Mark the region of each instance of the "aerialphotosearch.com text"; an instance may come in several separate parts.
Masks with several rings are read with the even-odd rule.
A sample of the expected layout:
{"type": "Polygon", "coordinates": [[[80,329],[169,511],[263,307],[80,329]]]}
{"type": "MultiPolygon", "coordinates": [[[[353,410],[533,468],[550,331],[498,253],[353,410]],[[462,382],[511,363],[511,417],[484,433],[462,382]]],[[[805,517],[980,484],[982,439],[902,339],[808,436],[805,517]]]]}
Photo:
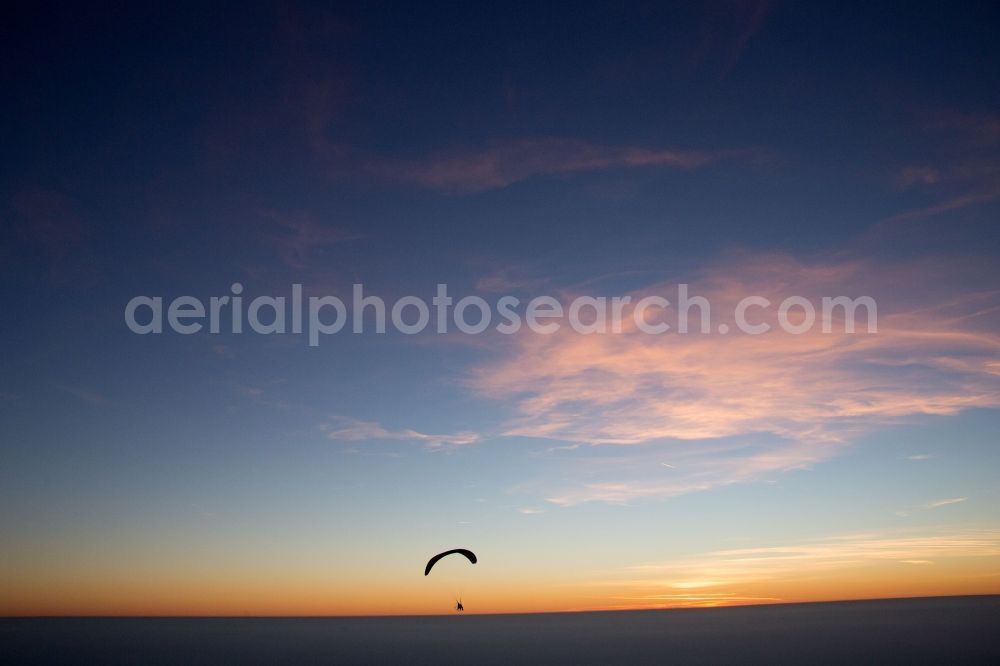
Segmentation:
{"type": "Polygon", "coordinates": [[[788,334],[802,334],[817,330],[823,333],[877,333],[877,306],[870,296],[807,298],[793,295],[776,302],[762,295],[748,295],[726,309],[727,321],[713,325],[713,309],[708,297],[690,294],[688,283],[679,283],[672,299],[658,294],[638,296],[578,296],[567,301],[544,295],[525,300],[507,294],[491,302],[475,294],[455,300],[445,284],[439,284],[429,303],[419,296],[404,296],[390,303],[376,295],[365,293],[363,284],[354,284],[349,301],[333,295],[304,297],[301,283],[291,285],[290,295],[245,297],[242,283],[233,283],[228,294],[203,299],[182,295],[166,302],[162,296],[136,296],[127,303],[124,314],[127,327],[136,334],[162,334],[166,329],[185,336],[206,331],[211,334],[252,332],[260,335],[307,334],[309,346],[319,346],[322,337],[343,332],[384,334],[390,329],[409,336],[430,330],[438,335],[456,331],[473,336],[491,330],[510,336],[524,329],[547,336],[567,327],[580,334],[637,333],[656,335],[671,333],[729,334],[735,330],[746,335],[761,335],[777,328],[788,334]]]}
{"type": "MultiPolygon", "coordinates": [[[[243,285],[236,281],[227,295],[210,297],[207,302],[193,296],[179,296],[165,304],[162,296],[135,296],[125,307],[125,322],[131,331],[140,335],[163,333],[165,322],[170,331],[186,336],[206,330],[210,333],[306,334],[312,347],[318,346],[322,336],[349,331],[355,333],[385,333],[390,328],[408,336],[423,333],[429,329],[440,334],[456,331],[474,336],[491,329],[509,336],[525,328],[541,335],[553,334],[565,326],[582,335],[630,332],[658,335],[672,332],[729,334],[733,329],[727,322],[712,326],[712,306],[707,297],[690,294],[688,284],[678,284],[674,301],[661,295],[631,296],[578,296],[566,303],[552,296],[538,296],[526,301],[514,296],[501,296],[492,303],[479,296],[465,296],[456,301],[443,283],[429,302],[418,296],[404,296],[388,304],[379,296],[365,293],[363,284],[354,284],[349,302],[336,296],[303,296],[301,284],[292,284],[290,296],[243,297],[243,285]]],[[[836,332],[855,333],[858,316],[863,312],[865,333],[878,332],[876,303],[872,297],[824,296],[817,303],[803,296],[789,296],[777,303],[757,294],[741,298],[732,309],[731,320],[737,331],[749,335],[761,335],[773,329],[772,320],[785,333],[800,335],[817,329],[824,333],[836,332]]]]}

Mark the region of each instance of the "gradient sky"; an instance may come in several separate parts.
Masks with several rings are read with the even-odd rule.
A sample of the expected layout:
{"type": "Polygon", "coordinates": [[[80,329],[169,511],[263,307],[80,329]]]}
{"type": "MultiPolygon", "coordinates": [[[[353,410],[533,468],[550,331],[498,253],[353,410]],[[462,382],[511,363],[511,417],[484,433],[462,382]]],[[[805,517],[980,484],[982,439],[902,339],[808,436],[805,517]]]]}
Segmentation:
{"type": "Polygon", "coordinates": [[[471,612],[692,606],[918,595],[1000,593],[1000,54],[996,3],[882,4],[723,2],[660,7],[658,3],[480,7],[457,4],[274,5],[96,10],[53,6],[5,17],[0,176],[0,342],[0,614],[359,614],[448,612],[457,593],[471,612]],[[337,334],[310,348],[303,336],[131,334],[122,315],[133,295],[224,295],[237,280],[249,295],[287,295],[293,282],[312,294],[350,295],[354,282],[389,300],[412,294],[428,299],[442,282],[457,296],[668,295],[682,281],[723,310],[744,295],[873,296],[879,307],[879,334],[599,336],[337,334]],[[458,545],[474,549],[481,562],[443,561],[429,579],[420,575],[427,556],[458,545]]]}

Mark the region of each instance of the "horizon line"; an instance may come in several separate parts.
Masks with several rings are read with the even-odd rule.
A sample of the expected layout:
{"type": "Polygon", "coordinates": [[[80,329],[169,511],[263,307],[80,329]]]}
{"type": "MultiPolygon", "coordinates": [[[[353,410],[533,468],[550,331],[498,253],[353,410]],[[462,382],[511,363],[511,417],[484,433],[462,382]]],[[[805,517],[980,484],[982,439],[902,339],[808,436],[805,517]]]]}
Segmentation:
{"type": "Polygon", "coordinates": [[[828,604],[957,599],[1000,597],[1000,591],[991,593],[951,595],[927,595],[818,600],[804,601],[784,601],[708,606],[682,606],[651,608],[611,608],[575,609],[552,611],[499,612],[493,613],[466,612],[462,614],[458,613],[406,614],[401,613],[340,615],[334,614],[299,615],[254,615],[250,614],[230,615],[194,615],[172,614],[156,615],[140,614],[64,615],[53,614],[21,615],[0,615],[0,620],[64,619],[341,619],[396,618],[427,618],[472,616],[483,617],[600,613],[633,613],[646,612],[719,610],[828,604]]]}

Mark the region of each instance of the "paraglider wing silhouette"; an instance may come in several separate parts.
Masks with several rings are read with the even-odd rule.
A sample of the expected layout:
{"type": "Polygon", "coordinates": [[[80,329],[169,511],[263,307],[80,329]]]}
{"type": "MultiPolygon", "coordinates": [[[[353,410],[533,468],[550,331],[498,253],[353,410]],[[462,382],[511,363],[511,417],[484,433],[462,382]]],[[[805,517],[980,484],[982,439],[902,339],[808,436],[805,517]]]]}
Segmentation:
{"type": "Polygon", "coordinates": [[[427,563],[425,567],[424,575],[427,576],[436,563],[441,559],[449,555],[456,554],[460,554],[464,556],[473,564],[477,564],[477,556],[470,550],[460,548],[446,551],[433,556],[427,563]]]}

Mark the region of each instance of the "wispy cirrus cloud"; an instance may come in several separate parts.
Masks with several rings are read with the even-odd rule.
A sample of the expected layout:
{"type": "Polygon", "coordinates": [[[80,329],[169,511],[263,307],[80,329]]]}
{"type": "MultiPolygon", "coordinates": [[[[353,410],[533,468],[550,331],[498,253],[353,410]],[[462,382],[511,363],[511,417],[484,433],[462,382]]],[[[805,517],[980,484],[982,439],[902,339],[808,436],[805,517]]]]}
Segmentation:
{"type": "Polygon", "coordinates": [[[997,159],[996,145],[1000,140],[1000,116],[989,114],[974,114],[947,112],[927,114],[923,123],[923,129],[932,135],[932,144],[938,144],[938,150],[929,150],[923,163],[906,165],[900,169],[895,179],[898,186],[903,190],[920,189],[934,197],[923,204],[886,217],[881,221],[882,225],[909,222],[938,216],[969,208],[990,204],[1000,199],[1000,163],[997,159]]]}
{"type": "Polygon", "coordinates": [[[963,140],[977,146],[990,146],[1000,143],[1000,115],[992,114],[982,114],[949,111],[929,114],[924,124],[928,129],[949,131],[957,133],[963,140]]]}
{"type": "Polygon", "coordinates": [[[303,213],[272,213],[267,216],[274,222],[274,228],[263,234],[263,239],[269,247],[273,248],[284,265],[299,272],[316,270],[324,260],[323,254],[324,250],[347,241],[359,238],[358,234],[349,232],[336,225],[324,224],[303,213]]]}
{"type": "Polygon", "coordinates": [[[324,432],[329,439],[333,440],[354,442],[374,440],[420,441],[428,448],[437,448],[473,444],[481,440],[481,436],[476,432],[468,431],[446,434],[429,434],[410,429],[391,430],[376,422],[363,421],[337,415],[331,422],[320,425],[320,430],[324,432]]]}
{"type": "MultiPolygon", "coordinates": [[[[956,296],[934,286],[934,271],[856,261],[835,261],[807,264],[786,256],[749,256],[709,269],[694,282],[691,293],[705,296],[711,304],[713,324],[734,311],[736,301],[747,295],[765,295],[774,305],[759,316],[775,328],[765,335],[694,333],[659,336],[637,333],[627,310],[621,334],[581,335],[566,327],[549,336],[522,331],[499,359],[477,368],[469,382],[482,395],[511,403],[516,411],[503,434],[593,444],[655,446],[657,454],[636,454],[632,470],[609,467],[578,484],[546,491],[548,501],[566,506],[588,501],[623,503],[636,499],[669,497],[811,466],[836,455],[859,434],[918,415],[954,415],[968,408],[1000,408],[1000,339],[988,323],[999,296],[994,291],[956,296]],[[879,300],[878,333],[846,334],[840,321],[826,334],[817,326],[807,334],[793,335],[778,331],[774,315],[778,303],[789,295],[804,295],[819,304],[819,295],[862,295],[874,285],[893,297],[879,300]],[[675,468],[660,469],[665,450],[675,468]],[[656,466],[658,475],[637,471],[656,466]]],[[[634,302],[648,293],[676,294],[676,285],[659,285],[631,294],[634,302]]]]}
{"type": "Polygon", "coordinates": [[[538,490],[549,503],[565,507],[591,502],[624,505],[643,500],[662,500],[748,481],[773,480],[775,475],[796,470],[805,470],[838,454],[846,447],[836,442],[805,442],[770,437],[731,437],[733,438],[656,441],[624,447],[590,447],[563,458],[563,482],[557,486],[548,485],[538,490]],[[677,465],[665,468],[660,461],[666,451],[677,465]]]}
{"type": "Polygon", "coordinates": [[[929,502],[923,506],[926,508],[932,509],[955,504],[964,502],[968,500],[968,497],[958,497],[956,498],[951,498],[933,501],[929,502]]]}
{"type": "Polygon", "coordinates": [[[788,545],[719,550],[688,559],[638,565],[627,568],[628,572],[657,574],[665,586],[683,589],[690,581],[711,581],[711,586],[772,578],[786,573],[803,574],[803,566],[816,571],[855,566],[878,561],[932,560],[947,557],[1000,557],[1000,529],[970,529],[952,531],[930,530],[911,532],[892,532],[839,535],[788,545]]]}
{"type": "MultiPolygon", "coordinates": [[[[49,279],[53,286],[63,288],[71,286],[76,288],[93,286],[100,277],[98,267],[102,264],[95,258],[93,244],[93,230],[80,211],[79,204],[60,191],[34,187],[24,187],[16,190],[7,206],[0,206],[0,212],[13,232],[13,237],[5,242],[12,242],[17,254],[23,254],[21,243],[39,253],[43,258],[42,266],[47,270],[49,279]]],[[[4,258],[6,251],[0,251],[0,259],[4,258]]]]}
{"type": "Polygon", "coordinates": [[[255,236],[261,248],[265,249],[270,260],[249,260],[240,267],[251,279],[271,285],[272,290],[287,291],[289,283],[301,283],[305,294],[334,294],[349,288],[351,278],[347,260],[356,248],[350,243],[364,238],[363,234],[351,230],[344,225],[301,210],[258,210],[254,211],[255,236]]]}
{"type": "Polygon", "coordinates": [[[939,203],[916,209],[905,211],[888,217],[882,220],[882,223],[894,223],[931,217],[977,205],[992,202],[1000,199],[1000,184],[988,185],[976,192],[953,196],[939,203]]]}
{"type": "MultiPolygon", "coordinates": [[[[841,535],[782,545],[709,551],[692,557],[642,564],[618,570],[604,580],[592,581],[593,585],[631,591],[618,598],[652,605],[711,606],[780,599],[762,594],[795,594],[799,581],[836,580],[842,571],[854,580],[862,580],[860,572],[866,568],[944,564],[957,560],[982,563],[992,572],[1000,555],[1000,531],[993,529],[924,529],[841,535]]],[[[967,564],[962,567],[968,577],[975,579],[973,564],[967,564]]]]}
{"type": "Polygon", "coordinates": [[[692,72],[704,69],[715,70],[720,79],[728,76],[737,65],[754,36],[761,30],[768,15],[776,3],[770,0],[755,0],[748,2],[729,3],[725,11],[705,11],[705,15],[701,18],[691,49],[685,58],[688,69],[692,72]]]}
{"type": "MultiPolygon", "coordinates": [[[[706,297],[714,311],[712,322],[723,321],[743,295],[764,295],[774,305],[758,316],[774,328],[764,335],[701,333],[649,335],[637,331],[626,307],[623,333],[582,335],[565,326],[552,335],[519,332],[505,358],[478,368],[470,384],[488,397],[515,400],[519,414],[505,433],[599,444],[636,444],[657,439],[705,439],[764,432],[804,441],[838,441],[860,428],[916,414],[953,414],[966,408],[1000,406],[1000,337],[978,324],[974,314],[1000,298],[993,291],[962,301],[939,301],[905,311],[881,300],[877,333],[844,333],[841,321],[832,333],[823,333],[818,323],[809,333],[793,335],[777,330],[776,305],[791,294],[804,295],[818,305],[821,293],[838,295],[856,285],[883,285],[921,278],[904,267],[882,268],[858,262],[809,265],[784,256],[742,257],[741,265],[710,270],[690,293],[706,297]]],[[[664,284],[630,294],[634,303],[647,294],[676,294],[676,285],[664,284]]]]}
{"type": "Polygon", "coordinates": [[[537,176],[565,176],[571,174],[615,169],[654,168],[695,169],[727,157],[753,155],[747,151],[705,151],[627,146],[608,146],[570,138],[544,137],[501,142],[484,149],[442,151],[423,158],[410,160],[377,160],[369,164],[369,172],[386,180],[419,186],[448,193],[473,193],[502,188],[537,176]]]}
{"type": "Polygon", "coordinates": [[[114,405],[115,401],[96,391],[77,387],[67,386],[59,386],[60,389],[72,395],[83,403],[93,407],[106,407],[114,405]]]}

